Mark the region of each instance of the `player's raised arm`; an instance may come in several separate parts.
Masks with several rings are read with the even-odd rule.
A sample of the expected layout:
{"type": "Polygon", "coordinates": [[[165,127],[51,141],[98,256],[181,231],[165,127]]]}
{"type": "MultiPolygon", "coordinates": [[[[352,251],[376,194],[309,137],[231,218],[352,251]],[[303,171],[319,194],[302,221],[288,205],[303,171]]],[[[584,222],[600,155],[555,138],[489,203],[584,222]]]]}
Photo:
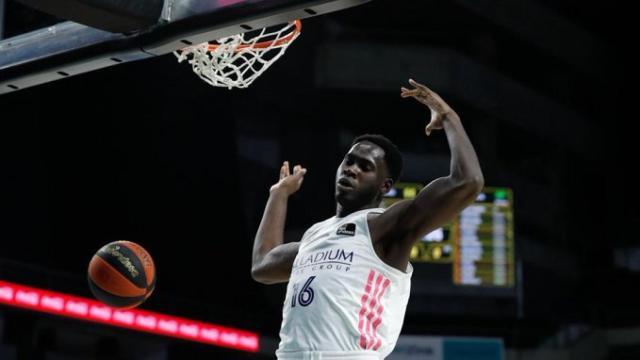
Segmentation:
{"type": "Polygon", "coordinates": [[[401,97],[406,98],[413,98],[428,107],[431,113],[431,119],[425,130],[428,136],[433,130],[444,129],[451,152],[450,171],[449,175],[436,179],[426,186],[413,200],[399,203],[395,206],[390,207],[386,212],[372,221],[372,231],[376,232],[376,237],[385,241],[401,241],[409,250],[414,242],[431,231],[443,225],[467,206],[472,203],[484,185],[483,175],[474,149],[464,129],[457,113],[437,94],[425,86],[414,81],[409,80],[414,89],[401,88],[401,97]]]}
{"type": "Polygon", "coordinates": [[[295,166],[292,174],[290,173],[289,164],[285,161],[281,167],[279,181],[271,187],[268,201],[254,241],[251,273],[254,280],[266,284],[270,284],[288,281],[290,275],[293,262],[298,251],[299,242],[283,244],[285,220],[286,220],[287,204],[289,196],[299,190],[302,184],[306,170],[299,165],[295,166]]]}

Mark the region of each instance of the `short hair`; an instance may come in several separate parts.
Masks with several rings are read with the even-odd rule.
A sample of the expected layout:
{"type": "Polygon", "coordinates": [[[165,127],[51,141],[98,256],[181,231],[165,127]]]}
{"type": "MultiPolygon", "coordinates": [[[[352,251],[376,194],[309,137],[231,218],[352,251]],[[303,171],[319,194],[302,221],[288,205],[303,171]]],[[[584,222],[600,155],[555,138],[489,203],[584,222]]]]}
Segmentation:
{"type": "Polygon", "coordinates": [[[394,183],[398,180],[401,174],[403,166],[403,158],[401,153],[395,144],[386,137],[378,134],[365,134],[357,137],[352,141],[351,147],[360,142],[365,141],[371,142],[384,150],[384,159],[387,165],[391,177],[394,183]]]}

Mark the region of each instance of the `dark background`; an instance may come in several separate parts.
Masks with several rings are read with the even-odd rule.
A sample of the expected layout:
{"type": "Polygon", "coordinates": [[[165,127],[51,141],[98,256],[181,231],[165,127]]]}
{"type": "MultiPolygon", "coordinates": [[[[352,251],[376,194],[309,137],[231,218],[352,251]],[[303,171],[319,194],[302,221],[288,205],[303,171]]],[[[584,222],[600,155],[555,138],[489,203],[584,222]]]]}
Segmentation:
{"type": "MultiPolygon", "coordinates": [[[[280,162],[285,159],[309,168],[302,190],[290,199],[287,240],[295,240],[310,224],[334,215],[333,186],[335,170],[354,135],[380,132],[393,139],[408,158],[403,180],[426,183],[448,172],[448,149],[444,133],[423,136],[429,111],[415,101],[400,99],[399,88],[411,77],[432,87],[460,114],[481,161],[487,186],[508,186],[514,191],[517,254],[522,270],[520,291],[505,295],[437,291],[442,271],[436,266],[422,268],[415,281],[403,334],[501,336],[508,348],[536,348],[552,342],[563,347],[562,335],[578,326],[582,332],[640,325],[636,294],[640,261],[636,226],[640,223],[632,117],[626,117],[625,105],[634,103],[627,49],[630,23],[615,3],[593,4],[575,1],[402,1],[376,0],[364,6],[304,21],[302,34],[285,55],[247,90],[229,90],[209,87],[172,56],[121,65],[0,96],[0,275],[3,279],[90,297],[85,281],[86,265],[95,251],[106,243],[121,238],[141,243],[152,255],[157,265],[157,290],[142,308],[256,331],[267,337],[277,338],[284,286],[266,287],[250,279],[252,241],[271,185],[276,179],[280,162]]],[[[64,349],[60,327],[86,329],[117,338],[119,331],[0,307],[5,316],[4,343],[17,345],[23,358],[38,358],[49,348],[64,349]]],[[[9,0],[6,4],[5,38],[58,21],[9,0]]],[[[205,356],[238,358],[239,354],[138,334],[141,341],[170,344],[169,354],[175,358],[205,356]]],[[[637,351],[637,345],[609,351],[612,358],[637,351]]]]}

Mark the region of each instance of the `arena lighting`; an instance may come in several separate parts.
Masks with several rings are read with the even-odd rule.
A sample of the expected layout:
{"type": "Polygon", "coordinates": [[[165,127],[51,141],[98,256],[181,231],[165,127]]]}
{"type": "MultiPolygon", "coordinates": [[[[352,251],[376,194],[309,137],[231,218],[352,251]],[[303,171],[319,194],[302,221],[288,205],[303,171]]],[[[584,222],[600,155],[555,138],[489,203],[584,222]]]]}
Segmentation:
{"type": "Polygon", "coordinates": [[[116,309],[93,300],[16,284],[0,280],[0,304],[8,305],[46,313],[116,326],[159,335],[172,337],[250,352],[258,352],[259,338],[257,334],[250,332],[153,312],[136,309],[116,309]]]}

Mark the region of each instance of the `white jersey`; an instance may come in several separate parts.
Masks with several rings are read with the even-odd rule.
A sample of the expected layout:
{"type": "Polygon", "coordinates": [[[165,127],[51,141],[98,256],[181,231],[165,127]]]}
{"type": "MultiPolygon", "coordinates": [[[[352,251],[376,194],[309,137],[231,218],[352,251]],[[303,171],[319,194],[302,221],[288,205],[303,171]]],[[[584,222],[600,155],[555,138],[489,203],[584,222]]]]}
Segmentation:
{"type": "Polygon", "coordinates": [[[413,269],[409,263],[406,273],[383,262],[377,255],[372,245],[367,220],[368,213],[382,213],[385,209],[366,209],[341,218],[333,217],[314,225],[306,231],[302,238],[289,281],[283,308],[283,320],[280,332],[281,340],[276,354],[278,359],[317,360],[323,359],[376,360],[385,358],[394,348],[401,330],[410,293],[410,280],[413,269]]]}

